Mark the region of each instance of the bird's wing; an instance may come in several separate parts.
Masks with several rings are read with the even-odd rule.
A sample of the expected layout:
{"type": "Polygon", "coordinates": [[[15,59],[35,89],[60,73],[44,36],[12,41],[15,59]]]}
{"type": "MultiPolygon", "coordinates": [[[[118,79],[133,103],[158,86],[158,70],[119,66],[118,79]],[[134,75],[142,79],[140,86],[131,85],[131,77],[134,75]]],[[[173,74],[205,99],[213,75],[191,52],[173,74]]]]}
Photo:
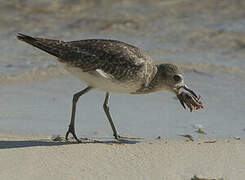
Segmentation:
{"type": "Polygon", "coordinates": [[[145,61],[151,61],[143,55],[137,47],[118,41],[112,40],[103,40],[93,39],[77,41],[73,41],[67,42],[56,40],[39,38],[35,38],[21,34],[18,34],[18,39],[30,44],[58,58],[58,60],[71,66],[78,67],[85,71],[96,71],[102,73],[119,80],[126,77],[134,76],[138,70],[144,67],[145,61]]]}
{"type": "Polygon", "coordinates": [[[78,51],[82,51],[79,53],[81,57],[76,58],[74,62],[79,64],[84,71],[99,70],[100,73],[104,73],[108,76],[113,77],[119,80],[126,77],[134,76],[138,70],[144,66],[146,59],[142,54],[139,49],[133,46],[119,41],[111,40],[107,40],[99,39],[101,40],[93,39],[88,40],[76,41],[67,42],[74,48],[78,48],[78,51]],[[86,52],[86,54],[83,53],[86,52]]]}

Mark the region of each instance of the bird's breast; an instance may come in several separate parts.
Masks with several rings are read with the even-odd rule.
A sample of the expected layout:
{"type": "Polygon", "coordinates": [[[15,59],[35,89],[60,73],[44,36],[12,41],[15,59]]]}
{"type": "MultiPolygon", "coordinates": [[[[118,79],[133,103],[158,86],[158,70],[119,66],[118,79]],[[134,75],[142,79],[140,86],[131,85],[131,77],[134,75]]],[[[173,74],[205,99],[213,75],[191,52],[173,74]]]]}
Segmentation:
{"type": "Polygon", "coordinates": [[[75,67],[65,66],[65,69],[71,73],[74,76],[78,78],[82,81],[88,85],[100,90],[108,92],[125,93],[133,93],[140,89],[142,85],[142,82],[137,78],[133,78],[126,80],[122,81],[115,79],[111,76],[107,74],[102,72],[99,70],[95,71],[83,72],[81,68],[75,67]]]}

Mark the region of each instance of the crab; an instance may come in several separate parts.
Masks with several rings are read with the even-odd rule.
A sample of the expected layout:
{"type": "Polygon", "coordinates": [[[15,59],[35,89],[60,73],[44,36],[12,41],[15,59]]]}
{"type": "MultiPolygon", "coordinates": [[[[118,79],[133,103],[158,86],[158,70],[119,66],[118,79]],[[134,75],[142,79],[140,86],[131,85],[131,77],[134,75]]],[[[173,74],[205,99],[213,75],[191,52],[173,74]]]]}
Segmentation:
{"type": "Polygon", "coordinates": [[[196,110],[204,108],[203,103],[201,101],[201,96],[198,97],[194,92],[185,86],[183,86],[184,89],[188,91],[189,92],[183,92],[176,94],[178,99],[183,107],[185,108],[183,109],[186,109],[186,105],[190,110],[191,113],[194,110],[196,110]]]}

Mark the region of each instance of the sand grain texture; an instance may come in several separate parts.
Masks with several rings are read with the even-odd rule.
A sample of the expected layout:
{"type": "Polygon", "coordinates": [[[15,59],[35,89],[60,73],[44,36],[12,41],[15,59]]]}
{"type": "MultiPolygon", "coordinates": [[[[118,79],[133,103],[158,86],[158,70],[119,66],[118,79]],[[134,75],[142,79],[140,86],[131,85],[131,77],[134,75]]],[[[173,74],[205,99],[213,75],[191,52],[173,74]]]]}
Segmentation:
{"type": "Polygon", "coordinates": [[[245,175],[245,140],[225,139],[219,139],[214,143],[205,143],[206,140],[202,139],[192,142],[187,142],[183,139],[175,140],[159,140],[128,144],[99,143],[95,144],[76,144],[64,142],[53,142],[47,139],[42,139],[34,137],[15,137],[1,136],[0,145],[0,177],[5,180],[26,179],[33,179],[37,180],[46,179],[55,179],[59,180],[66,179],[147,179],[188,180],[195,174],[200,177],[211,178],[223,178],[229,180],[243,179],[245,175]]]}

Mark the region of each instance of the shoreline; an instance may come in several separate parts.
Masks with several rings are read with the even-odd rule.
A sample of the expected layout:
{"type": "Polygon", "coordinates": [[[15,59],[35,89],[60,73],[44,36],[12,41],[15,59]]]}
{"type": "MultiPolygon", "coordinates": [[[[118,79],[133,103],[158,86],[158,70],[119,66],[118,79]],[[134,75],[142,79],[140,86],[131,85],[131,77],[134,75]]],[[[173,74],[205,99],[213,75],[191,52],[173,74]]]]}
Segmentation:
{"type": "MultiPolygon", "coordinates": [[[[24,73],[10,74],[0,74],[0,83],[3,84],[19,83],[34,82],[39,82],[46,81],[53,78],[57,78],[67,76],[73,76],[63,68],[63,65],[49,65],[46,67],[34,68],[33,70],[22,72],[24,73]]],[[[204,63],[182,63],[178,61],[172,62],[170,62],[162,60],[157,60],[156,59],[155,64],[162,63],[172,63],[178,65],[185,72],[195,72],[195,73],[204,75],[208,76],[212,76],[213,72],[220,73],[218,74],[227,73],[236,76],[243,79],[244,77],[245,72],[242,68],[235,66],[229,66],[219,65],[204,63]]]]}

